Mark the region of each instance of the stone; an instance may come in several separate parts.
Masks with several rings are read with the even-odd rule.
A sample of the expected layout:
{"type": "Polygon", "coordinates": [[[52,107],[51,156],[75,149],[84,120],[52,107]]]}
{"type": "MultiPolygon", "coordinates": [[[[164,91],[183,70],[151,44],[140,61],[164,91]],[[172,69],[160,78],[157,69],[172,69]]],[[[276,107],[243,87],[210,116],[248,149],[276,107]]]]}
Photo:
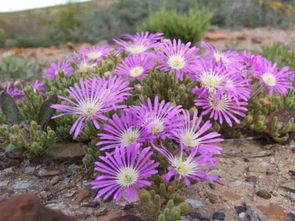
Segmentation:
{"type": "Polygon", "coordinates": [[[9,183],[9,181],[7,180],[1,180],[0,183],[0,187],[7,187],[9,183]]]}
{"type": "Polygon", "coordinates": [[[276,204],[272,203],[271,202],[268,206],[260,205],[256,207],[268,218],[271,219],[276,219],[282,221],[286,218],[286,215],[283,208],[280,206],[276,204]]]}
{"type": "Polygon", "coordinates": [[[241,196],[235,193],[228,191],[224,191],[223,194],[223,196],[232,201],[239,200],[241,199],[241,196]]]}
{"type": "Polygon", "coordinates": [[[110,220],[111,221],[143,221],[140,217],[132,215],[125,215],[127,216],[116,217],[110,220]]]}
{"type": "Polygon", "coordinates": [[[246,183],[247,182],[251,182],[256,183],[257,181],[257,177],[255,176],[249,176],[245,178],[246,183]]]}
{"type": "Polygon", "coordinates": [[[48,148],[47,152],[48,153],[46,154],[54,160],[72,160],[74,159],[83,157],[85,154],[85,152],[82,144],[78,143],[57,143],[48,148]]]}
{"type": "Polygon", "coordinates": [[[294,202],[295,202],[295,193],[291,193],[290,196],[290,200],[294,202]]]}
{"type": "Polygon", "coordinates": [[[188,215],[193,219],[195,219],[203,221],[210,221],[210,219],[201,215],[201,213],[197,212],[190,212],[188,215]]]}
{"type": "Polygon", "coordinates": [[[7,157],[9,159],[20,160],[24,158],[24,154],[22,150],[18,148],[11,144],[5,147],[5,157],[7,157]]]}
{"type": "Polygon", "coordinates": [[[225,220],[225,214],[222,212],[215,212],[212,216],[212,220],[225,220]]]}
{"type": "Polygon", "coordinates": [[[78,220],[65,216],[60,210],[53,210],[46,207],[42,204],[39,198],[34,195],[30,193],[26,193],[24,194],[14,195],[14,196],[1,200],[0,201],[0,215],[1,213],[0,221],[31,221],[35,220],[36,221],[40,220],[45,221],[76,221],[78,220]]]}
{"type": "Polygon", "coordinates": [[[224,32],[219,31],[216,31],[208,33],[205,35],[205,40],[212,41],[217,41],[226,39],[228,34],[224,32]]]}
{"type": "Polygon", "coordinates": [[[267,199],[271,199],[271,195],[268,191],[264,190],[260,190],[256,192],[256,195],[262,198],[267,199]]]}
{"type": "Polygon", "coordinates": [[[280,187],[292,192],[295,192],[295,181],[290,182],[286,183],[285,183],[281,185],[280,186],[280,187]]]}
{"type": "Polygon", "coordinates": [[[202,208],[203,207],[203,203],[201,201],[192,199],[186,199],[185,202],[189,204],[192,208],[197,209],[198,208],[202,208]]]}
{"type": "Polygon", "coordinates": [[[181,216],[181,221],[190,221],[187,217],[183,216],[181,216]]]}
{"type": "Polygon", "coordinates": [[[263,42],[263,38],[258,37],[254,37],[251,39],[253,43],[259,44],[263,42]]]}
{"type": "Polygon", "coordinates": [[[91,193],[87,190],[78,190],[76,193],[76,201],[80,203],[87,198],[91,196],[91,193]]]}
{"type": "Polygon", "coordinates": [[[102,207],[96,210],[95,211],[94,215],[98,217],[98,216],[102,216],[107,214],[108,210],[106,209],[108,208],[102,207]]]}
{"type": "Polygon", "coordinates": [[[17,180],[12,186],[12,188],[18,190],[25,189],[29,189],[31,186],[32,188],[32,186],[34,182],[33,180],[17,180]]]}
{"type": "Polygon", "coordinates": [[[100,206],[100,202],[96,201],[93,201],[89,202],[85,202],[80,205],[83,207],[96,208],[100,206]]]}
{"type": "Polygon", "coordinates": [[[31,167],[29,166],[25,168],[24,171],[25,174],[33,174],[35,171],[35,167],[31,167]]]}
{"type": "Polygon", "coordinates": [[[205,193],[206,196],[212,204],[217,203],[219,201],[219,197],[216,195],[212,193],[208,192],[205,193]]]}
{"type": "Polygon", "coordinates": [[[51,185],[55,185],[61,180],[59,176],[54,176],[50,181],[50,183],[51,185]]]}

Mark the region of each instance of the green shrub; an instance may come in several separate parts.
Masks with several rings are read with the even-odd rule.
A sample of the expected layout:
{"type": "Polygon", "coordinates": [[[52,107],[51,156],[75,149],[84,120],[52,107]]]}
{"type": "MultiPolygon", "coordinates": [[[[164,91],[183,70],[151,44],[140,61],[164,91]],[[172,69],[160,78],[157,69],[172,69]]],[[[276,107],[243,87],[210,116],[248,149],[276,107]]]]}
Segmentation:
{"type": "Polygon", "coordinates": [[[199,4],[207,7],[214,12],[214,16],[212,20],[212,24],[221,26],[230,27],[246,26],[250,27],[273,26],[287,26],[293,23],[294,25],[294,16],[290,16],[277,10],[275,10],[268,5],[260,3],[258,0],[237,1],[229,0],[220,0],[214,1],[202,0],[198,0],[199,4]]]}
{"type": "Polygon", "coordinates": [[[20,56],[16,55],[10,55],[12,56],[5,57],[1,59],[0,60],[0,79],[2,80],[15,79],[31,79],[38,78],[38,73],[41,73],[41,69],[40,65],[36,62],[33,62],[20,56]]]}
{"type": "Polygon", "coordinates": [[[5,30],[0,28],[0,47],[3,47],[5,44],[5,40],[6,42],[7,35],[5,31],[5,30]]]}
{"type": "Polygon", "coordinates": [[[264,46],[261,54],[270,60],[274,62],[276,62],[282,66],[289,66],[293,68],[295,71],[295,51],[291,52],[291,49],[287,46],[283,44],[277,43],[270,46],[264,46]]]}
{"type": "Polygon", "coordinates": [[[143,30],[151,32],[160,32],[164,33],[164,36],[168,38],[179,39],[185,42],[190,42],[195,43],[201,40],[207,29],[210,24],[213,14],[205,7],[201,7],[197,5],[186,13],[180,13],[175,10],[168,10],[163,7],[160,11],[150,14],[148,18],[139,26],[139,30],[143,31],[143,30]]]}

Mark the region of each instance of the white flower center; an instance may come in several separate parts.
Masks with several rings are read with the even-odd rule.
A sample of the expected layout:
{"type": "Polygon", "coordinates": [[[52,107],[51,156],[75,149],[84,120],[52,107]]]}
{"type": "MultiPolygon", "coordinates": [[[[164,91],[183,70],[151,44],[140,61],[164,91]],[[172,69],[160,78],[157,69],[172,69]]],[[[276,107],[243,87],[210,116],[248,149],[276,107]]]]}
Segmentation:
{"type": "Polygon", "coordinates": [[[275,86],[276,84],[276,79],[274,75],[270,73],[264,73],[262,76],[262,78],[265,84],[269,86],[275,86]]]}
{"type": "Polygon", "coordinates": [[[88,72],[92,69],[92,65],[91,65],[86,62],[81,62],[83,63],[79,64],[78,68],[80,72],[84,73],[88,72]]]}
{"type": "Polygon", "coordinates": [[[86,102],[80,103],[79,107],[82,112],[87,116],[93,115],[94,114],[101,109],[101,103],[99,102],[92,101],[88,101],[86,102]]]}
{"type": "Polygon", "coordinates": [[[225,81],[225,86],[229,88],[233,88],[234,86],[233,82],[231,81],[233,80],[229,80],[229,79],[225,81]]]}
{"type": "Polygon", "coordinates": [[[130,71],[130,76],[133,77],[137,77],[143,74],[144,70],[141,66],[137,66],[133,67],[130,71]]]}
{"type": "Polygon", "coordinates": [[[157,134],[163,131],[164,129],[164,124],[162,120],[155,118],[157,119],[155,119],[150,123],[152,132],[152,134],[157,134]]]}
{"type": "Polygon", "coordinates": [[[206,73],[202,73],[201,78],[201,82],[202,86],[203,86],[210,90],[211,89],[213,89],[217,87],[221,84],[222,78],[214,73],[215,72],[204,72],[206,73]]]}
{"type": "Polygon", "coordinates": [[[221,62],[228,63],[229,59],[220,52],[216,52],[215,54],[214,52],[214,57],[217,62],[221,62]]]}
{"type": "Polygon", "coordinates": [[[87,54],[88,58],[93,59],[91,60],[95,60],[102,56],[102,53],[99,51],[93,51],[87,54]]]}
{"type": "Polygon", "coordinates": [[[196,169],[197,169],[195,164],[187,159],[188,160],[183,160],[180,158],[173,158],[171,161],[172,166],[173,166],[179,175],[185,177],[190,175],[193,174],[196,169]]]}
{"type": "Polygon", "coordinates": [[[128,130],[124,132],[121,136],[121,142],[125,147],[135,142],[139,138],[140,134],[140,133],[137,129],[129,128],[128,130]]]}
{"type": "Polygon", "coordinates": [[[173,55],[169,57],[168,61],[168,65],[172,68],[178,70],[179,70],[185,67],[186,63],[184,58],[182,56],[178,55],[173,55]]]}
{"type": "Polygon", "coordinates": [[[143,45],[142,45],[132,44],[134,45],[130,45],[127,49],[127,51],[133,54],[137,54],[142,53],[145,51],[146,51],[147,48],[143,45]]]}
{"type": "Polygon", "coordinates": [[[224,111],[228,109],[229,105],[229,101],[227,97],[223,95],[221,99],[217,99],[212,96],[209,99],[210,106],[215,110],[218,111],[224,111]]]}
{"type": "Polygon", "coordinates": [[[198,146],[200,142],[199,141],[197,134],[196,134],[192,131],[187,130],[181,133],[180,134],[181,139],[183,144],[187,146],[188,147],[194,147],[198,146]]]}
{"type": "Polygon", "coordinates": [[[116,180],[119,185],[126,187],[128,187],[134,184],[137,180],[139,176],[137,170],[131,167],[124,167],[126,168],[121,168],[117,175],[117,179],[116,180]]]}

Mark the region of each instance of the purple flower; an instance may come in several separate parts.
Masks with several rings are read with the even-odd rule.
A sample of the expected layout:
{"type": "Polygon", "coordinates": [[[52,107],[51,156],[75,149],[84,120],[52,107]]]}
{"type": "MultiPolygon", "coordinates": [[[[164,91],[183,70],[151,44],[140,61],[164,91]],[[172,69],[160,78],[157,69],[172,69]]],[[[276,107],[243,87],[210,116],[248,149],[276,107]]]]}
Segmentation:
{"type": "Polygon", "coordinates": [[[132,35],[126,34],[122,37],[129,41],[127,41],[114,39],[114,42],[119,45],[118,50],[120,52],[126,52],[130,54],[139,54],[147,52],[152,49],[154,48],[157,43],[157,41],[161,39],[162,35],[163,34],[158,33],[154,34],[151,34],[147,32],[144,32],[140,33],[135,34],[137,35],[132,35]]]}
{"type": "Polygon", "coordinates": [[[293,87],[290,77],[291,72],[290,71],[289,67],[283,67],[282,69],[278,70],[277,65],[269,61],[266,58],[260,57],[256,60],[256,64],[254,65],[253,72],[258,79],[260,85],[266,87],[270,96],[275,92],[276,92],[282,95],[287,95],[288,93],[288,89],[294,88],[293,87]]]}
{"type": "Polygon", "coordinates": [[[37,92],[42,96],[46,96],[46,90],[45,83],[41,82],[37,80],[32,84],[32,88],[33,87],[35,93],[37,92]]]}
{"type": "Polygon", "coordinates": [[[124,88],[120,85],[113,85],[122,82],[111,78],[107,80],[102,80],[95,78],[88,80],[82,80],[78,83],[74,84],[74,86],[69,88],[68,92],[71,99],[61,96],[58,97],[71,105],[59,104],[55,104],[51,106],[51,107],[60,111],[61,113],[53,117],[54,118],[60,117],[64,115],[75,115],[79,118],[75,121],[70,130],[70,134],[74,134],[74,137],[77,137],[81,131],[86,121],[92,121],[94,125],[98,130],[99,126],[98,120],[108,120],[108,118],[104,116],[105,113],[114,110],[125,107],[125,105],[117,104],[122,101],[127,97],[128,93],[125,91],[129,89],[128,87],[124,88]]]}
{"type": "Polygon", "coordinates": [[[98,134],[100,141],[96,144],[105,146],[100,150],[112,149],[118,147],[118,146],[123,147],[128,147],[135,144],[142,143],[146,140],[147,134],[144,129],[140,127],[139,122],[135,114],[130,111],[122,111],[120,117],[116,114],[113,115],[112,119],[109,119],[107,123],[103,125],[104,132],[98,134]]]}
{"type": "Polygon", "coordinates": [[[193,88],[192,92],[201,97],[206,96],[210,94],[226,93],[228,97],[235,99],[237,101],[241,99],[245,101],[249,99],[251,92],[249,87],[249,83],[250,79],[246,78],[245,75],[236,69],[227,69],[222,65],[202,60],[196,64],[195,68],[195,72],[192,76],[196,81],[200,83],[200,88],[193,88]]]}
{"type": "Polygon", "coordinates": [[[156,58],[159,63],[158,68],[166,72],[174,72],[179,79],[183,81],[183,76],[186,72],[187,73],[189,74],[193,72],[193,68],[196,61],[196,54],[199,50],[195,47],[190,47],[191,43],[189,43],[185,44],[180,41],[182,40],[178,40],[172,39],[174,40],[166,40],[164,43],[158,44],[156,52],[156,58]]]}
{"type": "Polygon", "coordinates": [[[119,201],[123,195],[127,200],[134,201],[138,199],[137,195],[136,190],[143,187],[152,185],[152,183],[146,179],[153,175],[158,173],[156,169],[159,164],[150,159],[153,153],[150,149],[150,147],[147,147],[141,150],[140,149],[139,145],[135,145],[128,148],[124,148],[120,147],[116,148],[114,152],[110,153],[106,153],[106,156],[100,156],[100,162],[95,162],[95,170],[101,174],[94,179],[91,183],[93,189],[98,189],[98,193],[96,198],[103,197],[104,200],[112,196],[113,200],[119,201]]]}
{"type": "Polygon", "coordinates": [[[80,56],[86,59],[93,61],[97,63],[102,61],[111,53],[109,52],[113,49],[109,46],[92,46],[92,47],[84,49],[81,50],[77,52],[77,56],[80,56]]]}
{"type": "Polygon", "coordinates": [[[203,119],[202,116],[198,117],[198,113],[199,112],[195,111],[191,120],[189,111],[183,110],[183,121],[182,126],[177,129],[177,130],[173,132],[175,140],[179,143],[181,147],[187,150],[192,148],[194,149],[198,149],[198,152],[202,153],[219,154],[221,153],[221,149],[222,148],[212,143],[218,143],[223,141],[220,134],[216,132],[208,132],[212,127],[211,121],[207,120],[203,125],[202,123],[203,119]]]}
{"type": "Polygon", "coordinates": [[[139,41],[144,39],[145,40],[149,40],[151,44],[153,44],[157,42],[162,39],[163,35],[163,33],[153,33],[145,32],[142,32],[138,33],[134,34],[136,35],[124,34],[123,37],[127,40],[129,40],[134,42],[139,41]]]}
{"type": "Polygon", "coordinates": [[[51,63],[50,67],[44,70],[45,74],[45,78],[49,79],[50,80],[55,80],[59,74],[69,75],[73,72],[73,68],[65,61],[60,61],[62,62],[52,63],[51,63]]]}
{"type": "Polygon", "coordinates": [[[134,106],[129,109],[133,110],[136,113],[141,123],[141,126],[147,130],[151,136],[151,138],[159,137],[163,139],[170,137],[171,139],[173,133],[176,129],[182,125],[182,118],[180,114],[182,110],[181,106],[175,106],[168,102],[163,101],[165,100],[159,101],[159,97],[155,97],[154,102],[149,98],[146,103],[141,104],[140,106],[134,106]]]}
{"type": "Polygon", "coordinates": [[[127,57],[119,64],[115,70],[115,71],[118,75],[127,76],[130,78],[134,78],[138,80],[142,80],[149,72],[154,66],[154,63],[152,58],[151,55],[147,54],[140,54],[136,55],[132,55],[127,57]]]}
{"type": "Polygon", "coordinates": [[[219,89],[221,89],[224,83],[226,75],[228,74],[226,70],[223,66],[215,64],[216,63],[206,61],[204,60],[200,60],[200,61],[196,63],[194,70],[195,71],[193,75],[192,76],[196,81],[200,83],[200,88],[195,89],[192,91],[200,96],[210,93],[214,93],[219,89]]]}
{"type": "Polygon", "coordinates": [[[181,149],[180,153],[176,155],[171,153],[165,148],[159,148],[154,146],[155,149],[159,151],[162,155],[166,157],[169,162],[168,173],[163,176],[167,182],[174,178],[178,181],[184,180],[185,184],[190,187],[192,181],[215,180],[217,180],[217,177],[209,175],[208,172],[211,167],[215,166],[217,160],[210,155],[199,155],[197,149],[192,149],[189,154],[185,152],[181,149]]]}
{"type": "Polygon", "coordinates": [[[211,59],[218,64],[224,65],[226,68],[233,69],[237,69],[239,70],[243,68],[244,67],[243,63],[243,59],[238,52],[237,54],[237,52],[228,50],[229,51],[222,52],[218,50],[214,46],[209,44],[210,43],[202,42],[201,45],[203,47],[207,50],[208,54],[208,57],[204,58],[206,59],[210,58],[211,59]]]}
{"type": "Polygon", "coordinates": [[[233,126],[232,121],[234,121],[239,124],[240,120],[236,117],[240,116],[241,117],[245,117],[245,113],[248,109],[244,106],[247,106],[247,102],[245,102],[241,101],[237,102],[233,99],[229,98],[226,94],[220,94],[216,95],[212,94],[205,97],[199,98],[195,100],[195,105],[198,106],[202,107],[203,110],[202,115],[209,115],[210,118],[215,120],[216,121],[218,120],[221,125],[224,121],[230,126],[233,126]]]}
{"type": "Polygon", "coordinates": [[[7,83],[7,84],[4,88],[4,92],[8,94],[12,97],[17,101],[20,101],[25,99],[25,95],[22,91],[17,88],[11,83],[7,83]]]}

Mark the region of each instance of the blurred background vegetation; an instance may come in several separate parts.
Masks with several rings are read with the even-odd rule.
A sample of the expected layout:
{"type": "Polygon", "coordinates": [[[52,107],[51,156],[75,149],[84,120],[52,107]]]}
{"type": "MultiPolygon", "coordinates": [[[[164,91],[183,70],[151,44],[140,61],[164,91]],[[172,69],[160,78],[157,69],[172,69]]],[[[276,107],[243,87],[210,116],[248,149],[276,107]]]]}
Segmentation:
{"type": "Polygon", "coordinates": [[[294,0],[180,0],[93,0],[89,2],[79,3],[70,3],[66,5],[12,13],[0,13],[0,47],[35,47],[56,45],[60,45],[70,41],[74,43],[85,42],[96,43],[102,40],[110,41],[111,39],[119,37],[122,33],[131,33],[144,30],[163,32],[167,37],[180,38],[184,41],[190,41],[195,42],[199,41],[210,24],[226,28],[270,26],[275,27],[286,27],[294,25],[295,21],[294,10],[294,0]]]}

